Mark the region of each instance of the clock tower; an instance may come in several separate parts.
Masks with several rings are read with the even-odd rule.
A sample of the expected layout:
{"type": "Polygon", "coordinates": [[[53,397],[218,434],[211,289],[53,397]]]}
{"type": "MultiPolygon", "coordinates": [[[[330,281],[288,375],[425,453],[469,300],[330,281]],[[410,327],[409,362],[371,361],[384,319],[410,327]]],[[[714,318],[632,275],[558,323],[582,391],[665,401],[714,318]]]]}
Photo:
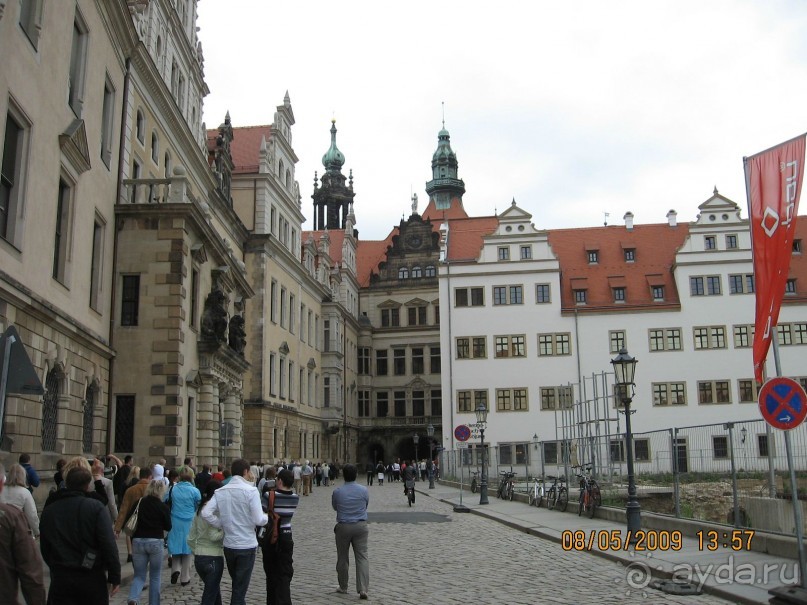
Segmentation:
{"type": "Polygon", "coordinates": [[[314,230],[333,229],[344,229],[346,225],[346,219],[354,197],[352,170],[349,178],[348,185],[346,185],[346,177],[342,174],[341,169],[345,162],[345,157],[336,144],[336,133],[335,120],[332,120],[330,147],[323,156],[322,161],[325,171],[320,180],[315,173],[313,198],[314,206],[314,230]]]}
{"type": "Polygon", "coordinates": [[[454,202],[462,208],[462,197],[465,192],[464,181],[458,178],[458,166],[457,157],[450,145],[450,136],[443,121],[443,127],[438,134],[438,146],[432,158],[432,179],[426,183],[426,191],[429,196],[429,201],[438,210],[449,210],[454,202]]]}

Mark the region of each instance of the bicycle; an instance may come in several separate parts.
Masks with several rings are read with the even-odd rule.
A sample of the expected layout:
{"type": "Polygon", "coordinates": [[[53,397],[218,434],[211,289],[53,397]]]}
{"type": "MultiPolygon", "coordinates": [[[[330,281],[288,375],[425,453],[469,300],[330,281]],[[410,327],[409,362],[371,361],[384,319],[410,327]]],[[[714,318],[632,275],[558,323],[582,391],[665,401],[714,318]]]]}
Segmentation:
{"type": "Polygon", "coordinates": [[[589,518],[593,518],[595,514],[596,508],[602,504],[601,497],[601,491],[597,482],[592,478],[591,473],[592,468],[590,464],[585,466],[576,466],[580,471],[576,474],[579,480],[580,486],[580,490],[578,506],[578,516],[582,516],[582,512],[586,512],[589,518]]]}
{"type": "Polygon", "coordinates": [[[528,495],[528,501],[530,506],[534,505],[539,508],[540,508],[543,502],[545,494],[545,481],[543,477],[533,477],[532,479],[534,483],[528,495]]]}
{"type": "Polygon", "coordinates": [[[471,480],[470,488],[472,493],[476,494],[479,488],[479,483],[478,479],[481,471],[472,471],[473,476],[471,480]]]}
{"type": "Polygon", "coordinates": [[[406,480],[405,484],[405,488],[406,494],[408,500],[408,504],[410,508],[415,501],[414,479],[409,479],[411,480],[406,480]]]}
{"type": "Polygon", "coordinates": [[[547,492],[547,505],[550,510],[558,509],[562,512],[566,511],[568,504],[568,491],[565,485],[565,478],[558,476],[547,475],[547,477],[554,481],[552,485],[547,492]]]}
{"type": "Polygon", "coordinates": [[[513,500],[515,490],[513,478],[516,476],[515,472],[511,471],[501,471],[499,474],[503,477],[499,480],[499,486],[497,492],[497,496],[501,499],[507,499],[511,501],[513,500]]]}

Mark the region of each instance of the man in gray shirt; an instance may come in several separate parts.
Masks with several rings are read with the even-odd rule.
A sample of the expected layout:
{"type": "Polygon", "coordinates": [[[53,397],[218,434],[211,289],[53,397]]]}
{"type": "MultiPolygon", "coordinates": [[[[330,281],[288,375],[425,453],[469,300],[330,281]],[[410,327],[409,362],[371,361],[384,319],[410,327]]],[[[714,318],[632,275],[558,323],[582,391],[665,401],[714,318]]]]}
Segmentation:
{"type": "Polygon", "coordinates": [[[356,483],[357,469],[354,464],[346,464],[343,469],[345,484],[332,493],[332,506],[337,512],[337,522],[334,529],[337,552],[337,563],[336,567],[339,585],[337,592],[346,594],[348,589],[349,552],[352,544],[356,565],[356,588],[362,600],[368,599],[369,573],[369,563],[367,546],[369,530],[367,526],[367,509],[369,502],[369,493],[366,487],[356,483]]]}

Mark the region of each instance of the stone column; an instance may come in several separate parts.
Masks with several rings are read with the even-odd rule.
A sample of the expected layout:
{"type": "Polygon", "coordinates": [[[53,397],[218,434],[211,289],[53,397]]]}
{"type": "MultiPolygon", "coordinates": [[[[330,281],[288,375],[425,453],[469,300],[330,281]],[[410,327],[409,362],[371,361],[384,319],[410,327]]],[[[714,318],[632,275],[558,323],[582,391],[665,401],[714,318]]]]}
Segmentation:
{"type": "Polygon", "coordinates": [[[201,378],[201,385],[197,391],[197,465],[208,463],[215,466],[219,461],[219,411],[218,407],[219,401],[219,393],[218,382],[211,376],[201,378]]]}
{"type": "Polygon", "coordinates": [[[223,415],[222,422],[231,423],[233,427],[232,440],[231,444],[224,447],[224,454],[228,464],[233,460],[242,457],[242,417],[243,411],[241,401],[241,391],[230,385],[222,385],[221,394],[223,402],[223,415]]]}

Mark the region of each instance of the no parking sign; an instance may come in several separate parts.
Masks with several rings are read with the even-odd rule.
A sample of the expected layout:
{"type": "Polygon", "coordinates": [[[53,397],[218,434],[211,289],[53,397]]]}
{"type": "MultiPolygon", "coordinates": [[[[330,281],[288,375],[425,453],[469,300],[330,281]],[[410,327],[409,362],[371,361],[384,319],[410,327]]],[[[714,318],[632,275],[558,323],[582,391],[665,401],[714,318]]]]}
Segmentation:
{"type": "Polygon", "coordinates": [[[759,393],[759,407],[763,417],[772,427],[782,430],[787,430],[795,428],[801,424],[807,416],[807,395],[799,383],[789,378],[777,377],[769,380],[765,383],[759,393]]]}

